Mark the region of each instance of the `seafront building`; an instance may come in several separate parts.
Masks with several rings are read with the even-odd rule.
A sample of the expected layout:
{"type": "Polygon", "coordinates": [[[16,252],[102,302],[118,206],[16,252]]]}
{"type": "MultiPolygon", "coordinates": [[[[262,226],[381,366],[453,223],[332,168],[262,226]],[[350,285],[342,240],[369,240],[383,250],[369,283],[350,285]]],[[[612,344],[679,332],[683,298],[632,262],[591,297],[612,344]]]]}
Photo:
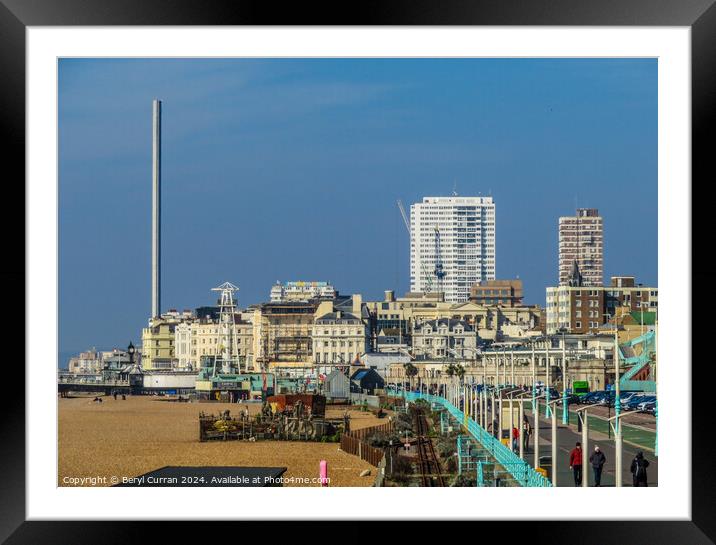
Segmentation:
{"type": "Polygon", "coordinates": [[[358,315],[339,310],[333,310],[315,318],[312,330],[313,356],[313,363],[329,372],[332,366],[343,366],[353,364],[363,354],[369,351],[369,328],[367,323],[358,315]]]}
{"type": "Polygon", "coordinates": [[[546,288],[546,333],[553,334],[562,330],[572,333],[598,333],[601,327],[622,308],[628,308],[629,312],[654,311],[658,308],[658,288],[645,286],[636,283],[634,276],[613,276],[609,286],[586,286],[582,283],[579,269],[574,266],[571,278],[568,285],[546,288]]]}
{"type": "Polygon", "coordinates": [[[412,338],[414,351],[416,355],[435,359],[453,357],[459,359],[467,359],[474,358],[477,351],[477,334],[470,324],[463,320],[444,318],[422,322],[414,328],[412,338]]]}
{"type": "MultiPolygon", "coordinates": [[[[462,303],[451,303],[443,300],[441,294],[432,293],[425,296],[411,292],[402,297],[396,298],[393,291],[387,290],[383,301],[370,301],[366,302],[371,321],[371,337],[378,337],[381,331],[385,334],[388,330],[400,342],[410,343],[414,329],[423,323],[440,319],[464,320],[476,332],[478,337],[484,341],[495,341],[541,334],[544,328],[541,308],[537,305],[497,304],[484,305],[469,301],[462,303]]],[[[377,350],[377,342],[372,345],[377,350]]]]}
{"type": "Polygon", "coordinates": [[[468,300],[471,287],[478,281],[495,279],[495,206],[492,197],[474,197],[450,196],[446,197],[424,197],[422,202],[410,206],[410,218],[411,245],[410,252],[410,288],[412,292],[425,292],[432,291],[443,293],[445,302],[460,303],[468,300]]]}
{"type": "Polygon", "coordinates": [[[101,366],[101,357],[98,351],[94,348],[81,353],[77,356],[71,357],[68,363],[68,372],[74,374],[94,374],[99,373],[101,366]]]}
{"type": "Polygon", "coordinates": [[[278,282],[271,288],[270,295],[270,302],[274,303],[291,302],[306,302],[316,298],[329,299],[335,298],[338,294],[334,287],[330,283],[322,281],[291,281],[283,283],[278,282]]]}
{"type": "Polygon", "coordinates": [[[500,305],[510,307],[518,307],[523,305],[523,288],[522,281],[518,279],[513,279],[509,280],[488,280],[478,282],[471,287],[469,300],[474,303],[481,305],[500,305]]]}

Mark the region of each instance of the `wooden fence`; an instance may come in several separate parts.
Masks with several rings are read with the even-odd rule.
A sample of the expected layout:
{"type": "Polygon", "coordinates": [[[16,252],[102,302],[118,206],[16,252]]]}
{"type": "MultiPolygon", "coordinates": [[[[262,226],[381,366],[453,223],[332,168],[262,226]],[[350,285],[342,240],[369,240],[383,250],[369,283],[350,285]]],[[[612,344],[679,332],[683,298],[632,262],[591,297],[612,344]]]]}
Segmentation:
{"type": "Polygon", "coordinates": [[[377,433],[389,433],[393,428],[392,421],[388,423],[376,426],[361,429],[342,434],[341,439],[341,450],[349,454],[357,456],[372,465],[378,467],[384,459],[385,456],[384,449],[372,446],[363,440],[377,433]]]}
{"type": "Polygon", "coordinates": [[[359,439],[364,439],[377,433],[389,433],[393,430],[393,425],[390,421],[380,425],[354,430],[352,430],[347,434],[353,437],[359,439]]]}

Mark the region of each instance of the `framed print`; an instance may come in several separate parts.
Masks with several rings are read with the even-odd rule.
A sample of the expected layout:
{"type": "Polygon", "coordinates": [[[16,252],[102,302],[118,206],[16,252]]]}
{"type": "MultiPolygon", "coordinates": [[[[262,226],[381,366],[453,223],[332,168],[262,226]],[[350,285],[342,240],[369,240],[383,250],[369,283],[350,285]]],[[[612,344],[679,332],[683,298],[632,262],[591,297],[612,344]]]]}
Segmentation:
{"type": "MultiPolygon", "coordinates": [[[[127,540],[147,531],[139,521],[163,520],[163,539],[182,538],[174,521],[320,521],[324,520],[491,521],[505,531],[545,535],[552,542],[712,543],[715,535],[709,440],[708,380],[690,345],[701,302],[693,305],[692,236],[707,229],[692,229],[692,182],[713,175],[706,142],[714,120],[716,8],[709,2],[540,4],[386,3],[358,9],[351,21],[314,6],[268,14],[260,3],[175,4],[169,12],[159,3],[1,2],[3,132],[12,178],[25,178],[26,221],[25,260],[8,258],[7,287],[25,286],[26,355],[22,390],[18,366],[9,366],[4,400],[3,537],[8,543],[127,540]]],[[[16,313],[9,311],[6,332],[18,330],[16,313]]],[[[6,214],[7,233],[16,232],[19,221],[6,214]]]]}

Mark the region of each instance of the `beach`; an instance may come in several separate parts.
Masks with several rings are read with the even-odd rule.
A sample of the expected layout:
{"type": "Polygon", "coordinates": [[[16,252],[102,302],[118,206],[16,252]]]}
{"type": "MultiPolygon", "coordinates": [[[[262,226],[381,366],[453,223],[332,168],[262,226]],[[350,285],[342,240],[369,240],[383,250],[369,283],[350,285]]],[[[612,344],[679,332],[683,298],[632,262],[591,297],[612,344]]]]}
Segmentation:
{"type": "MultiPolygon", "coordinates": [[[[286,467],[286,486],[319,486],[319,483],[295,484],[295,479],[317,478],[321,459],[327,461],[331,486],[372,486],[376,469],[366,462],[339,450],[339,443],[268,441],[218,441],[201,443],[198,439],[198,416],[200,412],[217,414],[227,409],[236,416],[242,408],[249,407],[251,414],[259,413],[261,404],[179,403],[152,396],[128,396],[126,400],[103,396],[103,403],[94,403],[91,397],[58,398],[58,486],[92,486],[92,482],[100,482],[94,486],[107,486],[112,478],[135,477],[166,466],[233,466],[286,467]],[[371,469],[371,476],[359,477],[360,472],[366,469],[371,469]],[[105,479],[82,480],[89,477],[101,477],[105,479]]],[[[372,414],[351,408],[351,426],[355,429],[383,423],[372,414]]],[[[327,417],[340,417],[346,407],[327,408],[327,417]]]]}

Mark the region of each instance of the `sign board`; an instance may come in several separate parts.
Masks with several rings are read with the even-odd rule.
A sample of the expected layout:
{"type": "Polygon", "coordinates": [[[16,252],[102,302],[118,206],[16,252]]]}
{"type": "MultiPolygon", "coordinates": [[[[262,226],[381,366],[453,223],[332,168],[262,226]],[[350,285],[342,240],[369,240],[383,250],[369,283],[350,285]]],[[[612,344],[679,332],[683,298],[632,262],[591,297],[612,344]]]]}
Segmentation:
{"type": "Polygon", "coordinates": [[[215,383],[215,389],[225,390],[229,390],[242,389],[242,383],[240,382],[219,382],[215,383]]]}

